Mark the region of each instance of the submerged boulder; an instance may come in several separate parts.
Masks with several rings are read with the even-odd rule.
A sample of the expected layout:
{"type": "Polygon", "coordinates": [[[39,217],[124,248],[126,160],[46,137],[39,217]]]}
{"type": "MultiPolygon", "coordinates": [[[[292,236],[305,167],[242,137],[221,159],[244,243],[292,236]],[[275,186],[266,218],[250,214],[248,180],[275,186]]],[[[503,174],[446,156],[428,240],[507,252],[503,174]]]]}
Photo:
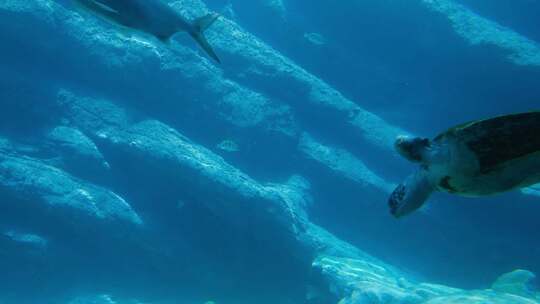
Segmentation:
{"type": "MultiPolygon", "coordinates": [[[[72,216],[92,221],[99,220],[107,222],[123,222],[141,226],[142,220],[126,201],[116,194],[106,189],[79,179],[58,168],[51,166],[41,160],[13,153],[0,153],[0,193],[25,202],[24,208],[36,213],[39,209],[45,214],[50,214],[72,223],[72,216]]],[[[21,205],[15,206],[8,205],[15,203],[5,199],[3,203],[5,208],[21,208],[21,205]]]]}
{"type": "Polygon", "coordinates": [[[503,275],[498,278],[493,284],[491,288],[495,291],[510,294],[526,297],[530,297],[534,298],[538,296],[533,289],[531,285],[532,281],[536,278],[535,274],[531,272],[526,270],[519,269],[503,275]]]}
{"type": "Polygon", "coordinates": [[[67,170],[77,172],[86,176],[91,176],[95,174],[101,174],[106,173],[110,166],[93,141],[80,131],[76,129],[63,126],[58,126],[49,131],[46,136],[46,141],[45,145],[50,149],[57,153],[60,157],[61,163],[65,166],[67,170]]]}
{"type": "MultiPolygon", "coordinates": [[[[123,162],[126,168],[134,166],[152,176],[161,183],[172,184],[183,191],[178,196],[189,195],[205,208],[241,231],[256,233],[258,240],[266,240],[270,250],[279,252],[284,251],[300,265],[309,265],[319,272],[326,289],[336,297],[345,297],[356,291],[355,287],[364,279],[372,283],[373,288],[387,286],[391,282],[399,288],[397,280],[404,276],[399,271],[372,257],[351,245],[338,239],[327,231],[309,221],[306,210],[311,200],[309,195],[310,183],[302,177],[294,176],[285,184],[262,184],[225,162],[222,158],[196,143],[164,123],[132,114],[109,101],[81,98],[67,91],[61,91],[59,98],[66,120],[75,127],[90,135],[102,148],[103,153],[116,165],[123,162]],[[347,268],[359,270],[352,274],[347,268]],[[318,257],[313,264],[312,257],[318,257]]],[[[180,198],[170,202],[172,208],[177,208],[180,198]]],[[[328,297],[328,292],[320,292],[328,297]]]]}
{"type": "MultiPolygon", "coordinates": [[[[240,84],[271,96],[275,100],[282,102],[301,113],[305,113],[302,108],[309,106],[328,116],[329,120],[352,131],[357,136],[364,139],[369,144],[388,152],[392,149],[393,141],[397,135],[408,133],[388,123],[378,116],[366,110],[354,101],[347,98],[337,90],[320,78],[310,73],[257,37],[249,32],[233,21],[222,17],[219,23],[214,24],[214,30],[208,32],[209,37],[217,50],[226,56],[226,60],[234,63],[233,71],[235,80],[240,84]],[[289,89],[283,91],[284,86],[289,89]]],[[[182,14],[191,19],[204,14],[209,11],[206,5],[201,0],[184,0],[175,2],[175,6],[182,14]],[[190,7],[188,11],[181,7],[190,7]]]]}
{"type": "Polygon", "coordinates": [[[364,162],[346,150],[325,145],[317,141],[309,133],[304,133],[301,138],[299,144],[298,149],[304,154],[307,159],[311,159],[334,172],[336,175],[344,177],[353,181],[365,188],[373,188],[385,193],[390,193],[394,185],[389,183],[368,168],[364,162]]]}
{"type": "Polygon", "coordinates": [[[483,304],[487,303],[492,304],[535,304],[540,303],[533,299],[526,298],[508,294],[495,293],[490,291],[473,291],[469,292],[463,292],[458,294],[447,296],[434,298],[421,304],[483,304]]]}
{"type": "Polygon", "coordinates": [[[316,259],[313,265],[328,281],[332,293],[342,300],[338,304],[448,304],[453,303],[458,304],[503,304],[540,304],[540,294],[534,292],[529,285],[534,276],[530,271],[518,270],[501,276],[493,285],[492,289],[484,290],[474,290],[470,291],[439,285],[418,282],[409,278],[402,273],[383,263],[372,258],[360,255],[353,257],[340,257],[335,254],[331,255],[323,254],[316,259]]]}
{"type": "MultiPolygon", "coordinates": [[[[245,229],[253,229],[252,222],[258,223],[256,227],[261,227],[268,237],[282,236],[284,241],[288,239],[294,243],[303,229],[306,220],[304,212],[290,196],[283,196],[283,191],[273,185],[263,185],[224,161],[224,159],[202,146],[197,144],[171,127],[159,121],[151,119],[142,119],[137,115],[132,115],[126,110],[108,101],[85,98],[80,98],[67,91],[60,91],[58,101],[70,124],[88,134],[102,147],[104,152],[116,163],[122,162],[124,167],[132,167],[151,174],[168,185],[174,182],[175,188],[184,189],[179,195],[193,197],[206,208],[235,226],[241,226],[245,229]],[[240,219],[245,213],[250,214],[250,222],[240,219]]],[[[183,199],[179,197],[174,204],[183,199]]]]}
{"type": "Polygon", "coordinates": [[[504,50],[509,54],[508,58],[514,63],[520,65],[540,66],[540,44],[518,33],[507,27],[501,25],[494,21],[485,18],[477,14],[458,2],[451,0],[419,0],[431,9],[445,15],[451,21],[455,31],[461,36],[472,44],[475,45],[483,44],[496,46],[504,50]]]}
{"type": "Polygon", "coordinates": [[[522,189],[521,191],[523,194],[536,196],[540,196],[540,184],[537,184],[530,187],[522,189]]]}

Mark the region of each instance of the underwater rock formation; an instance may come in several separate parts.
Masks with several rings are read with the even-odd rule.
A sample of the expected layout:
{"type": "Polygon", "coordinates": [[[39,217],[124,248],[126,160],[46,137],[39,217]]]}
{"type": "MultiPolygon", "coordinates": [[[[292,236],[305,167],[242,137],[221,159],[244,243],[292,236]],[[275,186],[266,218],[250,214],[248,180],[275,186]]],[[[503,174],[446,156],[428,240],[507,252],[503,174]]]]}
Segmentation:
{"type": "Polygon", "coordinates": [[[512,294],[524,297],[534,298],[538,297],[532,287],[532,282],[536,277],[536,275],[529,271],[519,269],[512,272],[503,275],[496,280],[493,284],[491,288],[495,291],[505,293],[512,294]]]}
{"type": "Polygon", "coordinates": [[[522,193],[524,194],[536,196],[540,196],[540,184],[537,184],[532,186],[521,190],[522,193]]]}
{"type": "MultiPolygon", "coordinates": [[[[81,56],[85,56],[99,68],[98,74],[117,74],[116,69],[121,68],[127,76],[104,80],[131,86],[140,81],[145,82],[148,89],[137,93],[141,101],[153,97],[148,93],[153,86],[168,95],[161,104],[154,105],[154,110],[178,107],[176,97],[186,101],[179,111],[188,112],[194,117],[204,117],[208,120],[223,122],[216,125],[199,125],[209,132],[226,127],[242,133],[243,137],[254,137],[253,142],[261,142],[261,136],[280,143],[289,142],[292,148],[298,138],[298,118],[291,113],[303,105],[299,100],[305,100],[310,105],[320,109],[319,113],[327,113],[336,126],[343,125],[361,137],[365,137],[366,143],[382,148],[390,157],[394,157],[391,149],[394,137],[405,132],[389,125],[375,115],[364,110],[318,78],[312,75],[231,21],[222,18],[207,35],[218,50],[231,56],[227,60],[236,63],[231,67],[234,74],[233,80],[225,78],[219,70],[186,47],[176,44],[173,51],[165,47],[135,37],[121,36],[103,28],[98,22],[89,17],[72,12],[53,2],[44,1],[38,2],[46,13],[35,14],[41,10],[21,5],[12,0],[6,8],[13,23],[30,17],[43,24],[41,28],[57,35],[65,32],[65,38],[82,47],[88,54],[78,52],[76,58],[69,52],[62,57],[68,66],[77,66],[81,56]],[[298,88],[295,92],[288,91],[286,96],[279,95],[283,90],[272,90],[272,97],[267,96],[271,89],[280,85],[298,88]],[[129,70],[136,74],[154,74],[162,76],[145,79],[132,79],[128,76],[129,70]],[[197,95],[205,96],[203,105],[197,99],[197,95]],[[172,88],[185,83],[181,91],[172,88]],[[142,61],[145,71],[140,71],[142,61]]],[[[181,2],[174,2],[177,8],[189,7],[191,11],[181,11],[191,17],[204,13],[208,10],[201,1],[181,2]]],[[[201,123],[205,119],[189,119],[192,126],[201,123]]],[[[80,73],[75,69],[72,73],[80,73]]]]}
{"type": "Polygon", "coordinates": [[[315,140],[313,137],[306,133],[302,137],[299,144],[299,149],[305,154],[307,159],[312,159],[333,171],[335,171],[337,175],[343,176],[360,184],[365,186],[366,188],[373,187],[386,193],[390,193],[394,186],[385,181],[385,180],[374,173],[359,159],[358,159],[348,151],[323,145],[315,140]]]}
{"type": "MultiPolygon", "coordinates": [[[[197,193],[211,191],[208,195],[215,198],[211,201],[201,200],[207,209],[241,229],[258,230],[258,235],[269,240],[277,235],[286,245],[290,254],[296,256],[300,263],[308,262],[311,256],[317,256],[312,266],[328,282],[326,287],[336,299],[343,297],[342,303],[386,303],[390,301],[401,301],[398,303],[422,303],[429,300],[435,303],[442,300],[467,299],[481,296],[488,299],[492,296],[490,292],[467,292],[447,287],[416,283],[394,268],[337,239],[323,229],[309,222],[303,210],[310,201],[305,195],[310,186],[300,177],[293,178],[287,185],[272,184],[262,185],[226,163],[218,156],[193,142],[168,126],[154,120],[134,119],[124,110],[107,101],[77,97],[68,91],[60,91],[59,100],[67,121],[79,129],[89,133],[118,166],[119,157],[127,164],[137,165],[142,170],[165,180],[175,180],[179,185],[197,193]],[[256,225],[245,226],[238,220],[237,215],[248,211],[256,225]],[[269,224],[273,227],[270,235],[266,232],[269,224]]],[[[501,295],[502,298],[515,296],[501,295]]]]}
{"type": "MultiPolygon", "coordinates": [[[[238,229],[256,231],[259,239],[268,239],[269,242],[277,236],[280,240],[280,247],[285,245],[289,254],[296,257],[300,263],[308,263],[313,255],[341,257],[349,256],[368,266],[368,275],[373,271],[382,271],[381,275],[389,276],[394,273],[386,270],[385,264],[338,240],[323,229],[309,222],[305,210],[309,200],[305,193],[309,188],[309,184],[300,177],[293,178],[286,185],[270,184],[264,186],[223,161],[223,159],[193,142],[167,125],[154,120],[135,120],[124,110],[107,101],[77,97],[68,91],[60,91],[58,100],[67,121],[75,127],[89,134],[98,142],[110,159],[114,159],[116,164],[120,161],[124,162],[124,166],[136,166],[141,170],[163,180],[175,181],[180,188],[186,189],[182,195],[204,193],[213,199],[198,199],[206,208],[238,229]],[[238,216],[246,213],[250,214],[250,222],[241,221],[238,216]]],[[[341,281],[340,284],[348,284],[348,278],[332,278],[341,281]]],[[[314,265],[325,265],[326,259],[314,265]]]]}
{"type": "Polygon", "coordinates": [[[323,257],[314,263],[327,277],[333,277],[335,281],[331,281],[333,291],[346,295],[338,304],[362,304],[366,303],[373,304],[393,303],[416,304],[425,304],[460,303],[465,304],[488,303],[501,303],[514,304],[537,303],[539,294],[531,290],[527,293],[522,292],[525,285],[529,282],[531,277],[527,276],[528,280],[517,280],[513,278],[527,272],[520,270],[504,275],[494,283],[494,289],[469,291],[440,285],[421,283],[412,283],[403,277],[399,277],[376,264],[368,263],[364,260],[344,259],[323,257]],[[503,283],[503,288],[496,287],[503,281],[508,281],[507,277],[512,277],[510,286],[503,283]]]}
{"type": "Polygon", "coordinates": [[[59,102],[69,122],[78,128],[92,135],[109,154],[116,155],[123,161],[145,172],[153,172],[157,176],[163,176],[164,180],[170,174],[180,188],[185,188],[195,196],[199,193],[207,193],[213,200],[203,201],[209,209],[224,217],[231,217],[231,223],[238,222],[234,214],[242,214],[248,208],[253,209],[253,220],[262,222],[275,221],[276,231],[286,230],[285,235],[290,236],[290,232],[302,230],[304,214],[298,214],[300,209],[291,202],[280,197],[280,193],[267,188],[228,164],[221,158],[203,147],[196,144],[172,128],[158,121],[149,119],[135,122],[124,110],[107,101],[79,98],[66,91],[60,91],[59,102]],[[270,212],[272,217],[267,216],[270,212]]]}
{"type": "MultiPolygon", "coordinates": [[[[82,181],[59,169],[49,165],[42,161],[18,154],[11,151],[7,152],[3,151],[0,155],[0,179],[1,193],[21,200],[20,204],[31,213],[35,213],[39,210],[43,210],[44,217],[48,214],[70,222],[69,217],[86,218],[96,221],[102,220],[108,222],[124,221],[136,225],[141,225],[142,221],[127,202],[119,196],[104,188],[82,181]]],[[[82,225],[84,221],[76,224],[82,225]]]]}
{"type": "MultiPolygon", "coordinates": [[[[6,27],[24,20],[33,20],[45,32],[70,41],[79,49],[75,57],[71,51],[62,55],[65,66],[73,66],[72,74],[80,74],[81,56],[92,62],[97,74],[112,75],[125,75],[112,78],[103,76],[104,86],[109,80],[121,85],[137,87],[136,83],[145,82],[147,90],[137,91],[139,103],[154,97],[151,88],[158,88],[162,96],[167,95],[160,104],[154,104],[153,110],[162,109],[170,114],[169,108],[178,108],[177,99],[184,100],[183,108],[178,111],[188,112],[193,117],[201,117],[221,123],[203,126],[209,132],[216,132],[224,127],[231,128],[247,137],[268,138],[280,143],[289,142],[292,147],[298,136],[298,120],[305,118],[293,116],[292,112],[301,113],[305,103],[320,113],[326,113],[328,119],[335,122],[334,127],[342,126],[350,130],[369,144],[381,149],[393,159],[392,146],[395,136],[406,132],[388,124],[372,113],[365,110],[317,77],[311,74],[230,20],[221,18],[208,33],[209,38],[218,51],[227,56],[225,60],[230,62],[229,74],[223,75],[217,68],[190,49],[175,43],[173,50],[139,37],[122,36],[104,28],[100,23],[90,17],[73,12],[52,1],[43,0],[34,4],[38,7],[31,7],[17,1],[12,0],[4,4],[3,17],[6,27]],[[161,75],[158,77],[134,78],[129,75],[161,75]],[[200,95],[205,96],[203,105],[198,99],[200,95]],[[181,91],[173,88],[185,83],[181,91]],[[280,90],[283,85],[294,89],[280,90]],[[140,69],[144,61],[144,72],[140,69]]],[[[172,4],[189,18],[207,13],[207,7],[200,1],[178,1],[172,4]]],[[[192,128],[205,119],[188,118],[192,128]]],[[[60,42],[48,41],[48,45],[56,45],[60,42]]],[[[45,42],[36,42],[39,46],[45,42]]]]}
{"type": "MultiPolygon", "coordinates": [[[[194,49],[174,40],[167,46],[145,36],[122,33],[58,0],[7,0],[0,3],[0,23],[6,42],[7,53],[29,52],[37,55],[30,59],[14,58],[15,70],[29,79],[3,106],[8,108],[23,100],[29,107],[16,108],[18,116],[43,118],[45,125],[35,124],[35,133],[0,137],[0,197],[5,214],[0,215],[0,256],[17,264],[20,252],[28,253],[28,261],[44,261],[61,251],[60,259],[81,255],[88,248],[99,248],[87,254],[101,263],[78,269],[80,260],[71,261],[74,271],[83,273],[103,267],[93,278],[115,278],[98,287],[76,286],[93,295],[94,289],[107,289],[104,295],[77,298],[69,304],[98,303],[140,303],[116,299],[116,293],[144,299],[145,283],[115,291],[116,271],[128,269],[128,277],[142,277],[176,289],[190,281],[238,286],[244,283],[274,272],[288,273],[300,286],[309,285],[308,303],[473,303],[478,299],[530,304],[535,293],[523,288],[522,271],[496,283],[490,291],[468,291],[424,283],[341,239],[309,219],[309,210],[321,200],[313,197],[312,181],[321,175],[337,184],[351,181],[360,198],[355,210],[369,217],[373,211],[365,206],[383,203],[393,184],[367,154],[382,154],[390,163],[397,159],[392,148],[395,135],[409,133],[367,110],[324,80],[307,70],[230,19],[222,17],[208,32],[209,39],[223,57],[224,68],[217,67],[194,49]],[[325,128],[349,134],[345,139],[327,140],[312,125],[322,120],[325,128]],[[26,91],[34,76],[43,87],[26,91]],[[278,177],[260,174],[268,168],[279,170],[278,177]],[[30,116],[31,107],[43,107],[51,112],[37,111],[30,116]],[[44,70],[58,77],[41,77],[44,70]],[[85,242],[83,249],[71,248],[85,242]],[[283,263],[274,267],[275,259],[283,263]]],[[[503,43],[488,37],[478,41],[492,43],[514,50],[517,63],[535,64],[534,44],[491,23],[484,23],[506,37],[503,43]],[[514,38],[524,47],[507,44],[514,38]]],[[[172,5],[190,19],[208,12],[206,5],[200,0],[172,1],[172,5]]],[[[285,15],[284,1],[259,0],[281,16],[285,15]]],[[[440,12],[454,12],[462,6],[444,6],[442,1],[424,1],[440,12]]],[[[467,13],[460,13],[456,23],[481,20],[467,13]]],[[[19,121],[12,121],[15,130],[19,121]]]]}
{"type": "Polygon", "coordinates": [[[457,33],[474,45],[484,44],[496,46],[510,53],[508,57],[514,64],[523,65],[540,66],[540,44],[516,32],[493,21],[480,16],[463,5],[451,0],[421,0],[426,6],[433,10],[441,13],[447,16],[452,23],[454,28],[457,33]]]}
{"type": "Polygon", "coordinates": [[[69,171],[79,172],[79,175],[88,174],[88,175],[105,174],[110,167],[97,147],[94,142],[79,130],[63,126],[59,126],[54,128],[45,135],[46,141],[45,145],[59,155],[62,165],[69,171]]]}
{"type": "MultiPolygon", "coordinates": [[[[376,115],[365,110],[353,101],[348,99],[335,89],[318,77],[310,73],[232,21],[223,18],[215,26],[215,30],[208,34],[216,48],[230,62],[234,63],[233,67],[236,81],[246,86],[267,94],[271,93],[273,98],[283,102],[295,109],[307,105],[328,113],[329,117],[342,119],[335,122],[344,125],[357,132],[359,137],[364,137],[368,143],[386,149],[391,149],[395,135],[408,133],[399,128],[389,124],[376,115]],[[293,90],[279,90],[283,87],[296,88],[293,90]]],[[[189,18],[206,13],[208,9],[201,1],[191,0],[190,5],[191,9],[187,17],[189,18]]],[[[178,1],[177,7],[184,7],[183,1],[178,1]]]]}

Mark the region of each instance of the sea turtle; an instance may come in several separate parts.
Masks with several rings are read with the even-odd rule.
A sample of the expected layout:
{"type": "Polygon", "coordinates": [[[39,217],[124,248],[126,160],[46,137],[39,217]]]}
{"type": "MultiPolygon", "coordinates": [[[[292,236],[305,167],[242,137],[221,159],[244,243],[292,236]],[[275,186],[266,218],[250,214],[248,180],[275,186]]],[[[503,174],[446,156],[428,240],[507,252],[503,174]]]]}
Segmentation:
{"type": "Polygon", "coordinates": [[[395,147],[399,154],[411,161],[420,164],[419,168],[394,190],[389,199],[389,205],[392,215],[399,218],[420,208],[428,198],[432,192],[437,191],[472,197],[490,195],[528,186],[540,182],[540,110],[523,113],[506,115],[483,120],[474,121],[451,128],[432,139],[401,136],[396,139],[395,147]]]}

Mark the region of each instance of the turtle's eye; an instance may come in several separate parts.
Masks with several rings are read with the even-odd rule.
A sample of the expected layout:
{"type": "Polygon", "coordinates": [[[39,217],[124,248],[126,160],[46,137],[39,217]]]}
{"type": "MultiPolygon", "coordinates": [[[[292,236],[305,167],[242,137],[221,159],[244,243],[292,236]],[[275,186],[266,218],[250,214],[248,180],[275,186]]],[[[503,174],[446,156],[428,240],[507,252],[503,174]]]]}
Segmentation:
{"type": "Polygon", "coordinates": [[[397,151],[404,157],[410,161],[415,162],[421,162],[422,160],[423,153],[430,147],[430,143],[429,139],[423,138],[412,138],[404,136],[399,136],[396,140],[394,144],[397,151]]]}
{"type": "Polygon", "coordinates": [[[395,147],[402,147],[406,144],[411,141],[410,137],[406,136],[398,136],[395,141],[394,143],[395,147]]]}
{"type": "Polygon", "coordinates": [[[431,145],[431,143],[429,139],[427,138],[422,138],[421,140],[421,144],[425,147],[430,147],[431,145]]]}

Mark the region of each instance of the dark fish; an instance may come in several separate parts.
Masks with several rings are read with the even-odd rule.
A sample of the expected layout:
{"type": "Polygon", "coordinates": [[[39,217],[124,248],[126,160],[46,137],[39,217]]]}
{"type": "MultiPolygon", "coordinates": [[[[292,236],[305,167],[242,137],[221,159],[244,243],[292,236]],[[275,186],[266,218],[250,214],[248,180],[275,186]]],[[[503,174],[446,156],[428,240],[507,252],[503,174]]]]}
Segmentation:
{"type": "Polygon", "coordinates": [[[179,32],[186,32],[191,35],[208,55],[217,62],[221,62],[206,39],[203,32],[220,16],[214,12],[190,22],[185,19],[168,5],[159,0],[73,0],[82,8],[111,22],[125,27],[147,33],[154,36],[165,43],[175,34],[179,32]]]}

